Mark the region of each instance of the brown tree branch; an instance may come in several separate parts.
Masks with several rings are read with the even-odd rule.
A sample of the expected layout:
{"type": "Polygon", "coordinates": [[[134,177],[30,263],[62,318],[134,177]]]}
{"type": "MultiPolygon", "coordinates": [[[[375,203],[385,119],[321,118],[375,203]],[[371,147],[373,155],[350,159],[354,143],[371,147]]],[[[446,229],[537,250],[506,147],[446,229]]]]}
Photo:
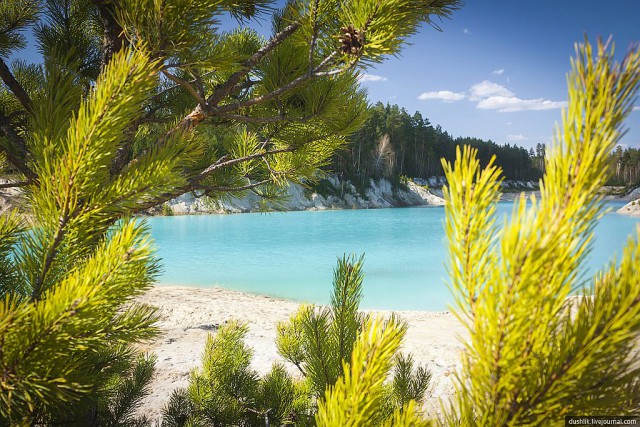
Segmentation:
{"type": "Polygon", "coordinates": [[[156,141],[156,146],[161,146],[169,141],[176,133],[187,132],[202,123],[206,118],[221,113],[225,113],[265,102],[296,88],[308,81],[319,76],[315,75],[325,70],[340,53],[336,50],[326,57],[318,66],[287,84],[271,92],[242,102],[215,107],[223,97],[232,92],[242,78],[246,76],[254,66],[281,43],[300,26],[300,22],[295,22],[279,33],[268,43],[245,62],[243,69],[235,73],[208,98],[206,104],[198,104],[191,112],[156,141]],[[223,94],[222,98],[218,99],[223,94]]]}
{"type": "Polygon", "coordinates": [[[0,144],[0,148],[5,152],[8,161],[20,172],[27,177],[28,180],[33,180],[37,179],[37,175],[27,166],[27,162],[28,152],[26,144],[23,139],[13,128],[8,118],[0,111],[0,133],[6,137],[10,145],[4,144],[0,144]]]}
{"type": "Polygon", "coordinates": [[[313,26],[312,35],[310,42],[309,54],[308,58],[309,66],[308,65],[309,72],[312,72],[313,66],[313,61],[317,42],[318,32],[318,20],[317,13],[319,4],[319,0],[314,0],[311,10],[311,19],[313,23],[312,26],[313,26]]]}
{"type": "Polygon", "coordinates": [[[299,117],[275,116],[260,117],[243,115],[238,114],[218,113],[216,117],[243,122],[250,123],[266,123],[287,122],[306,123],[313,116],[299,117]]]}
{"type": "Polygon", "coordinates": [[[302,22],[295,21],[273,37],[268,43],[261,48],[243,63],[241,69],[231,75],[226,82],[219,86],[207,100],[207,103],[212,106],[217,106],[223,99],[234,91],[234,89],[249,72],[266,56],[271,52],[299,28],[302,22]]]}
{"type": "MultiPolygon", "coordinates": [[[[286,148],[269,150],[249,155],[244,157],[227,160],[229,156],[223,156],[216,162],[191,179],[187,185],[172,190],[146,202],[140,203],[134,210],[134,212],[140,212],[177,197],[188,192],[203,189],[205,190],[214,188],[214,186],[207,186],[200,184],[202,180],[217,170],[237,164],[274,154],[289,152],[295,151],[296,147],[288,147],[286,148]]],[[[235,191],[231,189],[237,187],[228,187],[220,186],[220,188],[228,188],[228,191],[235,191]]]]}
{"type": "Polygon", "coordinates": [[[67,227],[70,219],[68,203],[66,203],[59,218],[58,227],[51,243],[51,244],[44,255],[44,260],[39,274],[33,284],[32,283],[33,289],[31,295],[31,300],[36,301],[40,300],[42,293],[44,283],[57,255],[59,247],[67,233],[67,227]]]}
{"type": "MultiPolygon", "coordinates": [[[[116,18],[116,8],[115,3],[111,0],[92,0],[98,11],[100,21],[103,27],[101,69],[104,69],[110,61],[114,54],[118,52],[124,48],[126,41],[122,27],[116,18]]],[[[118,174],[130,160],[130,149],[133,144],[133,136],[139,125],[139,121],[131,124],[125,133],[126,141],[116,152],[110,168],[110,172],[112,176],[118,174]]]]}
{"type": "Polygon", "coordinates": [[[198,182],[202,180],[217,170],[254,159],[263,158],[268,155],[282,153],[291,152],[295,151],[295,147],[288,147],[286,148],[269,150],[252,154],[244,157],[231,159],[226,161],[221,162],[217,162],[210,166],[205,169],[201,172],[194,178],[194,182],[198,182]]]}
{"type": "Polygon", "coordinates": [[[115,5],[113,1],[109,0],[93,0],[93,4],[97,7],[99,14],[100,20],[103,26],[103,40],[101,66],[102,69],[108,64],[114,54],[121,50],[125,44],[125,39],[122,27],[117,20],[115,14],[115,5]]]}
{"type": "Polygon", "coordinates": [[[119,174],[129,162],[131,159],[132,153],[132,149],[136,132],[142,122],[142,119],[137,119],[130,123],[127,127],[124,132],[122,145],[117,149],[109,169],[111,177],[119,174]]]}
{"type": "Polygon", "coordinates": [[[247,100],[231,104],[226,104],[219,107],[209,107],[206,112],[210,115],[215,115],[219,113],[224,113],[248,107],[262,103],[277,97],[300,86],[308,81],[322,75],[320,74],[340,52],[334,51],[321,62],[317,67],[275,90],[269,93],[247,100]]]}
{"type": "Polygon", "coordinates": [[[172,74],[163,69],[162,74],[175,83],[182,87],[186,90],[191,94],[198,104],[205,104],[206,100],[201,96],[192,84],[188,81],[172,74]]]}
{"type": "MultiPolygon", "coordinates": [[[[153,95],[150,99],[150,101],[155,101],[160,99],[164,95],[174,89],[181,87],[179,84],[175,84],[175,85],[167,87],[163,89],[159,92],[153,95]]],[[[199,78],[201,79],[207,76],[215,73],[215,70],[202,74],[199,78]]],[[[191,85],[193,83],[198,84],[197,78],[196,79],[188,81],[191,85]]],[[[165,71],[173,67],[170,66],[164,66],[165,71]]],[[[243,88],[247,84],[245,83],[238,88],[243,88]]],[[[252,85],[258,82],[249,80],[252,84],[252,85]]]]}
{"type": "Polygon", "coordinates": [[[27,111],[31,111],[32,102],[29,95],[21,84],[17,80],[11,72],[9,68],[2,58],[0,58],[0,77],[5,84],[11,91],[18,100],[27,111]]]}
{"type": "MultiPolygon", "coordinates": [[[[177,133],[189,131],[200,124],[208,117],[222,116],[232,111],[266,102],[298,87],[310,80],[317,77],[330,66],[340,53],[338,50],[331,53],[315,67],[287,84],[269,93],[237,103],[217,106],[220,101],[237,89],[238,85],[260,61],[294,32],[300,26],[300,22],[295,22],[279,33],[243,64],[243,68],[232,75],[227,81],[217,88],[207,100],[206,104],[199,103],[191,112],[156,141],[156,146],[161,146],[167,143],[177,133]]],[[[217,170],[240,163],[272,154],[296,151],[294,147],[260,152],[244,157],[222,161],[221,159],[203,170],[190,180],[188,184],[139,205],[135,210],[139,212],[188,192],[198,189],[201,181],[217,170]]],[[[344,71],[353,66],[350,62],[348,67],[340,69],[344,71]]]]}

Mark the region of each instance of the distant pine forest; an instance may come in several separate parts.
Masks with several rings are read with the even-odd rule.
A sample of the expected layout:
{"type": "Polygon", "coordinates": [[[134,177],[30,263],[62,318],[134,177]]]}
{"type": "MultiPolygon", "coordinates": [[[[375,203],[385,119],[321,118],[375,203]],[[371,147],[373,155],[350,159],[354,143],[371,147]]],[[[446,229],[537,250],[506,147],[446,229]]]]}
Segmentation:
{"type": "MultiPolygon", "coordinates": [[[[471,137],[453,137],[438,125],[434,125],[418,111],[412,115],[397,105],[384,104],[379,102],[370,107],[368,120],[362,128],[352,136],[351,142],[346,149],[336,154],[327,168],[337,175],[350,180],[357,185],[367,186],[370,179],[386,178],[395,183],[399,182],[403,176],[425,178],[444,175],[441,164],[441,157],[451,161],[455,158],[456,145],[470,145],[478,149],[481,161],[485,166],[492,156],[496,155],[496,163],[502,168],[505,180],[528,181],[538,181],[544,172],[545,144],[537,143],[535,148],[526,148],[513,144],[500,145],[494,142],[471,137]]],[[[632,186],[640,184],[640,149],[618,147],[610,156],[610,172],[609,185],[632,186]]]]}

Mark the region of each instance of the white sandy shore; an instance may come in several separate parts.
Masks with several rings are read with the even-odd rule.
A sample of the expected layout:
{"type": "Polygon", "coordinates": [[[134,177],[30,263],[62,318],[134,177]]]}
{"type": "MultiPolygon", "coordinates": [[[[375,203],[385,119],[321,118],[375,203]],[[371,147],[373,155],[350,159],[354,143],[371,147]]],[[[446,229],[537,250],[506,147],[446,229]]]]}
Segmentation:
{"type": "MultiPolygon", "coordinates": [[[[156,286],[140,298],[141,302],[157,307],[161,317],[159,325],[162,331],[161,336],[149,345],[147,349],[157,354],[156,374],[152,387],[152,393],[144,402],[142,411],[153,418],[158,418],[162,408],[175,388],[187,386],[189,372],[199,365],[207,334],[214,331],[216,326],[232,319],[248,322],[249,330],[246,341],[254,350],[253,367],[260,373],[266,373],[274,361],[284,361],[277,353],[275,343],[277,322],[286,320],[300,307],[297,303],[268,297],[215,288],[206,289],[171,286],[156,286]]],[[[453,394],[451,379],[463,346],[459,338],[466,339],[466,333],[462,325],[452,314],[445,312],[400,311],[396,312],[410,324],[403,351],[412,353],[416,361],[427,366],[433,373],[432,384],[428,394],[426,409],[430,411],[438,407],[438,399],[453,394]]],[[[378,311],[383,315],[389,315],[391,311],[378,311]]]]}

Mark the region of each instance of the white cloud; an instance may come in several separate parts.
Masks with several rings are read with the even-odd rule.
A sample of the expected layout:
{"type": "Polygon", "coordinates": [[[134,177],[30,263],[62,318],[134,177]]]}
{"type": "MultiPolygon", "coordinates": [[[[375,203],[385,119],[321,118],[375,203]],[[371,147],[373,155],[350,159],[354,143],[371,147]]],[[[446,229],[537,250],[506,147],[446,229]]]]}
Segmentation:
{"type": "Polygon", "coordinates": [[[487,80],[485,80],[472,86],[470,90],[469,100],[476,101],[492,97],[511,97],[515,96],[513,92],[510,91],[505,87],[496,83],[491,82],[487,80]]]}
{"type": "Polygon", "coordinates": [[[387,77],[382,76],[373,74],[360,74],[357,79],[361,82],[371,82],[388,81],[387,77]]]}
{"type": "Polygon", "coordinates": [[[541,98],[533,99],[521,99],[514,96],[490,96],[490,97],[480,100],[475,108],[482,109],[495,109],[501,112],[506,112],[529,111],[533,110],[537,111],[542,110],[559,109],[567,106],[567,102],[552,101],[541,98]]]}
{"type": "Polygon", "coordinates": [[[635,106],[634,108],[633,106],[633,111],[640,111],[640,106],[635,106]]]}
{"type": "Polygon", "coordinates": [[[507,127],[508,126],[511,126],[512,124],[512,122],[508,121],[510,122],[506,122],[507,127]]]}
{"type": "Polygon", "coordinates": [[[469,35],[472,33],[468,30],[470,29],[464,28],[463,31],[464,34],[469,35]]]}
{"type": "MultiPolygon", "coordinates": [[[[468,97],[464,92],[455,92],[447,90],[424,92],[418,96],[418,100],[438,100],[449,103],[461,100],[467,98],[471,101],[477,101],[476,108],[487,110],[497,110],[501,112],[534,111],[559,109],[567,106],[567,102],[561,101],[553,101],[542,98],[530,99],[523,99],[519,98],[512,92],[504,86],[487,80],[475,84],[470,88],[468,97]]],[[[634,107],[635,111],[639,107],[634,107]]],[[[512,124],[509,121],[507,125],[512,124]]],[[[516,137],[519,135],[510,135],[516,137]]]]}
{"type": "Polygon", "coordinates": [[[522,134],[510,134],[508,135],[507,135],[506,139],[511,142],[516,142],[525,141],[529,138],[526,137],[522,134]]]}
{"type": "Polygon", "coordinates": [[[444,90],[443,91],[431,92],[425,92],[418,96],[418,100],[440,100],[448,103],[461,100],[465,98],[465,93],[458,93],[450,91],[444,90]]]}
{"type": "Polygon", "coordinates": [[[504,73],[505,69],[497,69],[492,72],[492,74],[497,75],[502,75],[504,73]]]}

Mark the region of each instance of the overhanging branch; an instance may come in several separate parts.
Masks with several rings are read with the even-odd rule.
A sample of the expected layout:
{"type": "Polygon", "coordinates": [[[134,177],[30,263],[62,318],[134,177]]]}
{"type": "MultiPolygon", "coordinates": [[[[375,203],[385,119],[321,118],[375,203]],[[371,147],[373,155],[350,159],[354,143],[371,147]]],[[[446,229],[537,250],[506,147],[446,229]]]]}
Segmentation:
{"type": "Polygon", "coordinates": [[[188,91],[196,101],[199,104],[205,104],[206,100],[201,96],[193,85],[188,81],[172,74],[163,69],[162,74],[175,83],[188,91]]]}
{"type": "Polygon", "coordinates": [[[151,200],[139,204],[134,210],[136,212],[141,212],[191,191],[202,190],[208,191],[212,190],[229,192],[236,191],[248,190],[272,181],[272,177],[260,184],[252,183],[244,187],[207,186],[200,183],[209,175],[218,170],[238,164],[270,155],[295,151],[296,147],[287,147],[287,148],[268,150],[242,157],[226,160],[228,156],[223,156],[215,163],[208,167],[190,180],[188,184],[161,195],[151,200]]]}
{"type": "Polygon", "coordinates": [[[0,77],[5,84],[18,100],[27,111],[31,111],[32,103],[30,97],[27,93],[23,86],[17,80],[11,72],[9,68],[2,58],[0,58],[0,77]]]}
{"type": "MultiPolygon", "coordinates": [[[[210,107],[207,111],[209,115],[215,115],[218,113],[225,113],[260,104],[284,94],[300,86],[308,81],[321,76],[321,74],[331,63],[340,52],[335,51],[328,56],[316,67],[285,85],[269,93],[260,96],[236,103],[228,104],[218,107],[210,107]]],[[[339,69],[345,72],[348,68],[343,69],[339,69]]]]}
{"type": "Polygon", "coordinates": [[[27,165],[27,161],[28,153],[26,144],[23,139],[13,128],[7,116],[0,112],[0,134],[4,135],[9,143],[10,144],[0,144],[0,148],[5,152],[8,161],[29,180],[35,180],[37,176],[27,165]]]}
{"type": "Polygon", "coordinates": [[[194,181],[199,182],[214,172],[218,170],[254,159],[263,158],[268,155],[291,152],[295,151],[295,147],[288,147],[286,148],[269,150],[252,154],[244,157],[238,158],[216,163],[208,167],[198,174],[194,181]]]}

